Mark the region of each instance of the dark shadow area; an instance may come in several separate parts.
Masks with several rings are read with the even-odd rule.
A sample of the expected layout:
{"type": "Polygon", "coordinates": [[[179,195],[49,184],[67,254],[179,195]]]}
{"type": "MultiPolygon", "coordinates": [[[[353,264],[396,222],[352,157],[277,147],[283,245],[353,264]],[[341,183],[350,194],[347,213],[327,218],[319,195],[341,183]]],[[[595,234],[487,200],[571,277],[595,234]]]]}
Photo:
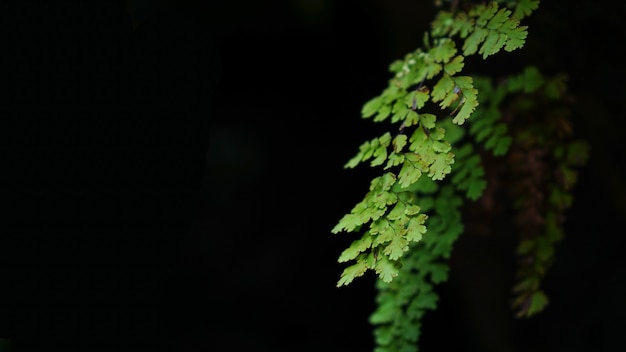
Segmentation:
{"type": "Polygon", "coordinates": [[[202,181],[205,170],[211,115],[211,97],[217,83],[217,53],[209,29],[182,11],[155,7],[135,30],[122,1],[58,2],[24,1],[2,7],[3,62],[2,138],[2,238],[1,247],[2,279],[2,336],[11,338],[14,351],[154,351],[177,350],[177,334],[182,318],[175,303],[183,299],[175,288],[181,249],[202,203],[202,181]]]}
{"type": "MultiPolygon", "coordinates": [[[[359,118],[362,104],[387,86],[389,62],[418,47],[435,9],[421,1],[227,1],[163,0],[125,1],[93,0],[79,4],[51,1],[19,1],[0,10],[3,49],[0,130],[2,177],[0,245],[0,339],[10,340],[13,352],[29,351],[369,351],[374,347],[368,317],[375,307],[374,276],[368,275],[343,288],[334,287],[344,266],[336,261],[353,237],[329,233],[336,222],[360,200],[378,169],[342,169],[363,141],[382,134],[386,126],[359,118]]],[[[621,254],[619,226],[626,215],[622,133],[624,126],[623,54],[617,50],[625,35],[613,7],[583,1],[580,7],[561,1],[547,4],[531,23],[526,52],[495,58],[480,69],[505,73],[524,62],[536,62],[548,73],[566,71],[578,105],[572,117],[575,133],[591,143],[590,165],[581,172],[566,226],[566,239],[557,247],[556,262],[544,285],[551,300],[548,310],[529,320],[516,320],[508,309],[512,240],[510,232],[483,237],[461,237],[455,249],[450,281],[440,287],[439,308],[425,317],[420,351],[610,351],[619,346],[625,307],[622,298],[626,293],[619,266],[621,254]],[[606,68],[603,74],[588,68],[591,64],[606,68]]]]}

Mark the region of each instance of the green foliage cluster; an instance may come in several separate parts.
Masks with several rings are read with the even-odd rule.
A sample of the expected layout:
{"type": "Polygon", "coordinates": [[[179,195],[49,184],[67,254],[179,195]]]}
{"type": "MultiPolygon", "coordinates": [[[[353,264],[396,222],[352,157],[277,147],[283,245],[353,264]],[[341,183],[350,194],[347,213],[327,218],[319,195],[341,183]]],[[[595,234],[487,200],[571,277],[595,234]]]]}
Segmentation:
{"type": "Polygon", "coordinates": [[[449,268],[441,259],[449,258],[454,242],[463,231],[460,208],[464,200],[455,191],[455,187],[451,185],[439,186],[430,179],[422,178],[418,182],[422,184],[419,192],[423,211],[430,214],[428,221],[428,235],[421,241],[412,245],[410,251],[404,256],[398,277],[389,283],[377,279],[378,294],[376,298],[377,308],[370,317],[370,323],[375,326],[374,333],[377,351],[416,351],[421,329],[421,319],[427,309],[436,309],[438,297],[433,286],[447,280],[449,268]]]}
{"type": "Polygon", "coordinates": [[[513,118],[510,124],[515,141],[507,157],[508,175],[503,175],[509,182],[507,191],[515,200],[514,206],[517,214],[515,222],[519,231],[519,241],[517,253],[520,258],[517,275],[518,281],[513,290],[515,295],[513,304],[518,316],[530,316],[543,310],[549,301],[546,295],[541,289],[540,285],[554,259],[555,245],[564,237],[563,228],[565,212],[573,202],[571,191],[578,178],[577,168],[585,164],[588,157],[588,146],[585,141],[573,138],[573,132],[568,120],[570,103],[566,91],[566,76],[558,75],[550,79],[544,78],[535,68],[530,67],[522,74],[512,78],[501,87],[514,94],[515,98],[507,105],[506,110],[513,118]]]}
{"type": "Polygon", "coordinates": [[[546,307],[547,297],[539,286],[553,258],[554,246],[562,237],[563,212],[572,204],[570,192],[576,180],[576,167],[586,163],[586,144],[572,139],[566,111],[561,103],[567,100],[564,76],[545,79],[535,67],[529,66],[519,74],[493,85],[490,78],[462,74],[467,56],[478,55],[485,59],[501,51],[512,51],[523,47],[528,29],[519,22],[539,6],[536,0],[519,0],[469,4],[462,10],[457,9],[458,1],[452,1],[450,10],[440,10],[424,38],[423,46],[390,65],[391,79],[382,93],[366,102],[361,111],[362,117],[398,126],[393,133],[388,131],[361,144],[356,155],[344,165],[348,169],[363,164],[382,169],[381,174],[373,179],[363,199],[341,218],[331,232],[357,233],[360,237],[340,254],[338,262],[349,263],[341,275],[336,286],[347,285],[370,270],[377,274],[377,308],[369,318],[374,330],[377,351],[416,351],[421,328],[421,319],[426,310],[436,308],[438,299],[434,286],[449,279],[447,262],[457,237],[464,231],[461,208],[465,202],[479,200],[488,188],[485,174],[502,172],[486,168],[482,155],[489,154],[508,166],[506,173],[497,176],[507,179],[505,189],[514,200],[520,237],[518,254],[521,258],[513,306],[520,316],[530,316],[546,307]]]}
{"type": "MultiPolygon", "coordinates": [[[[537,5],[537,1],[523,1],[512,11],[496,2],[474,6],[467,12],[460,11],[455,13],[442,11],[432,24],[432,30],[425,36],[424,49],[420,48],[391,64],[389,69],[394,75],[380,95],[368,101],[362,108],[362,117],[378,122],[386,121],[399,125],[397,133],[387,132],[362,144],[357,154],[344,167],[351,168],[368,161],[371,167],[382,167],[384,174],[372,180],[365,198],[339,221],[331,232],[358,232],[364,229],[362,236],[340,255],[339,262],[356,261],[342,272],[338,285],[346,285],[369,270],[374,270],[384,282],[391,282],[399,273],[400,259],[409,249],[411,243],[419,242],[427,230],[425,223],[428,217],[422,210],[417,194],[421,183],[417,183],[424,175],[434,181],[442,181],[450,173],[455,162],[452,141],[464,134],[463,130],[455,127],[462,126],[478,106],[478,91],[471,76],[460,74],[464,66],[464,57],[478,53],[485,57],[501,50],[510,51],[521,47],[526,37],[526,27],[520,25],[521,17],[530,13],[537,5]],[[458,51],[455,36],[463,41],[463,54],[458,51]]],[[[477,159],[468,159],[475,166],[464,173],[458,173],[456,179],[468,193],[470,199],[476,199],[484,185],[477,159]]],[[[501,133],[494,133],[489,140],[500,153],[508,142],[501,133]]],[[[458,148],[461,153],[471,151],[466,148],[458,148]]],[[[456,160],[459,169],[463,169],[463,164],[456,160]]]]}
{"type": "Polygon", "coordinates": [[[480,150],[496,157],[510,156],[503,164],[510,163],[508,174],[501,174],[497,177],[510,180],[506,187],[516,201],[515,206],[519,213],[518,224],[528,229],[522,233],[517,252],[523,260],[518,272],[519,283],[514,287],[515,298],[512,305],[518,310],[518,316],[530,316],[542,310],[548,301],[539,284],[553,258],[554,246],[562,237],[561,219],[564,210],[571,205],[571,190],[576,178],[576,167],[586,163],[587,147],[583,141],[570,139],[571,133],[559,104],[553,104],[565,98],[563,75],[546,80],[535,67],[530,66],[518,75],[512,76],[495,87],[489,78],[476,76],[475,80],[481,104],[474,113],[468,129],[463,129],[449,122],[445,126],[456,161],[447,182],[436,183],[432,179],[422,178],[412,187],[424,214],[428,214],[427,233],[402,259],[398,277],[392,282],[377,281],[377,308],[370,317],[370,321],[375,327],[376,352],[391,351],[416,351],[421,328],[421,318],[427,309],[435,309],[438,298],[433,286],[447,280],[449,268],[444,260],[450,257],[453,245],[464,228],[460,209],[466,200],[476,200],[482,196],[487,186],[480,150]],[[533,163],[520,161],[516,149],[524,149],[523,155],[533,155],[525,150],[539,141],[544,149],[553,151],[553,159],[542,164],[555,166],[554,179],[542,185],[541,194],[550,194],[549,199],[539,198],[542,204],[528,203],[528,180],[537,179],[530,176],[528,168],[541,174],[543,180],[548,173],[533,167],[533,163]],[[528,115],[537,110],[544,112],[536,125],[528,122],[528,115]],[[526,214],[539,210],[546,215],[533,224],[526,214]],[[503,122],[503,113],[515,115],[517,123],[503,122]],[[544,128],[552,121],[557,128],[544,128]],[[541,101],[552,104],[552,109],[545,106],[541,101]]]}

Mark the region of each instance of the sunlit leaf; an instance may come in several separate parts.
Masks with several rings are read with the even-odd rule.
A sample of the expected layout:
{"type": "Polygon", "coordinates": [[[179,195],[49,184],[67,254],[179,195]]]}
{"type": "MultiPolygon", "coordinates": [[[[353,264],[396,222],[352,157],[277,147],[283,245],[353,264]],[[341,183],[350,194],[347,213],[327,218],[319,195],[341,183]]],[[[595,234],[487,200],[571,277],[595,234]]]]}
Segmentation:
{"type": "Polygon", "coordinates": [[[372,116],[376,113],[377,113],[382,104],[383,101],[381,97],[375,97],[370,100],[362,106],[361,114],[363,118],[367,118],[372,116]]]}
{"type": "Polygon", "coordinates": [[[367,250],[371,246],[372,242],[372,238],[370,234],[366,233],[361,239],[353,241],[351,245],[346,249],[342,252],[338,260],[340,263],[349,261],[354,259],[361,253],[367,250]]]}

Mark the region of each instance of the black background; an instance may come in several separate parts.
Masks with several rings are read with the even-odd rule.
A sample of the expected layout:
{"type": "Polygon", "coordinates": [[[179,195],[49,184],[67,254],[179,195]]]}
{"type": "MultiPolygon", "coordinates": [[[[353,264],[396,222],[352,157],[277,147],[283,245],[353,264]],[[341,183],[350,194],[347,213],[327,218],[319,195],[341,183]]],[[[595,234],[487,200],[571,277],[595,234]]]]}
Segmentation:
{"type": "MultiPolygon", "coordinates": [[[[136,2],[132,19],[123,0],[82,2],[22,1],[2,8],[3,82],[6,88],[1,106],[2,194],[0,338],[9,338],[15,351],[224,351],[229,350],[280,351],[365,351],[374,347],[367,319],[374,307],[374,279],[370,274],[341,289],[334,287],[342,268],[335,260],[352,238],[329,233],[331,228],[362,196],[374,171],[341,168],[363,141],[381,133],[381,127],[359,118],[360,106],[387,85],[387,64],[417,47],[436,9],[427,1],[341,1],[319,0],[211,2],[189,1],[136,2]]],[[[503,54],[476,69],[495,74],[514,71],[525,62],[537,63],[546,73],[567,72],[578,105],[572,119],[576,134],[589,141],[592,149],[589,165],[582,171],[566,227],[567,237],[557,249],[557,260],[544,284],[552,303],[545,312],[528,320],[515,320],[508,308],[512,233],[496,234],[483,238],[460,238],[453,255],[450,281],[440,287],[439,309],[426,315],[420,350],[493,351],[611,351],[620,344],[625,312],[620,227],[626,211],[621,133],[624,126],[623,54],[618,49],[624,42],[623,5],[558,1],[543,4],[532,20],[527,44],[522,53],[503,54]]]]}

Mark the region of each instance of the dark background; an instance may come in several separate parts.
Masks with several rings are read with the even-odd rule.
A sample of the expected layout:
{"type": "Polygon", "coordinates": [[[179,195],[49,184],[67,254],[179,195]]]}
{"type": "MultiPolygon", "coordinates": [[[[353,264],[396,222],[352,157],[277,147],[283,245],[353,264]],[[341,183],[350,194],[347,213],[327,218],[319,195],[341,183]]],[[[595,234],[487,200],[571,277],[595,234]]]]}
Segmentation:
{"type": "MultiPolygon", "coordinates": [[[[343,267],[335,260],[352,238],[329,233],[334,224],[361,198],[374,171],[364,168],[345,171],[342,167],[364,140],[381,134],[381,127],[358,117],[362,104],[386,86],[389,62],[418,47],[435,11],[430,1],[341,1],[319,0],[261,1],[93,1],[86,2],[24,1],[2,5],[3,85],[1,112],[2,193],[0,338],[10,339],[14,351],[216,351],[241,349],[260,351],[368,351],[374,346],[367,318],[374,308],[374,279],[370,274],[341,289],[334,287],[343,267]]],[[[624,98],[623,5],[586,1],[545,3],[532,19],[527,44],[521,51],[489,59],[476,70],[496,74],[516,71],[526,62],[538,64],[545,73],[568,72],[577,107],[572,118],[575,133],[592,145],[590,163],[581,171],[573,208],[568,212],[567,237],[557,249],[557,260],[544,284],[552,302],[545,312],[528,320],[516,320],[508,308],[512,233],[476,238],[461,237],[454,249],[450,281],[440,287],[440,307],[425,317],[420,350],[495,351],[611,351],[620,345],[625,313],[620,226],[626,214],[623,157],[624,98]]]]}

